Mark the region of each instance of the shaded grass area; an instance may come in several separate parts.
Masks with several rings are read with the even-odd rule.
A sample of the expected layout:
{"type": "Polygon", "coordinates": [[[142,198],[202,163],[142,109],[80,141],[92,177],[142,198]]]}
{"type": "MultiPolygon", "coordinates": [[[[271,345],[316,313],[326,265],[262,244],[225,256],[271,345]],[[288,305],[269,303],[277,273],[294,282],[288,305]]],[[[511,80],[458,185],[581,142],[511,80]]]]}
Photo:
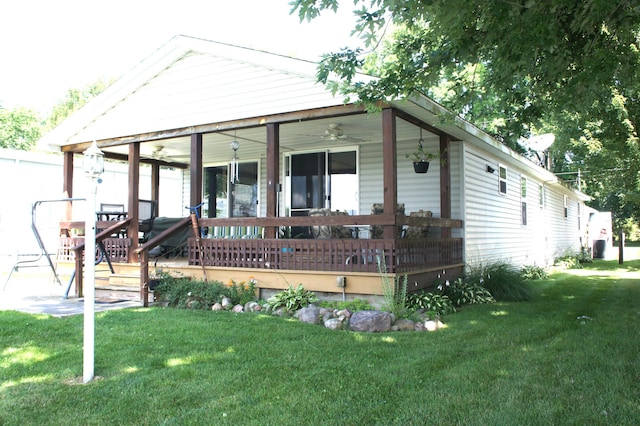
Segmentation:
{"type": "Polygon", "coordinates": [[[457,424],[636,424],[640,414],[640,284],[639,261],[627,262],[621,270],[616,262],[601,261],[582,270],[556,273],[548,280],[536,282],[534,300],[524,303],[501,303],[469,306],[443,319],[448,327],[437,332],[369,334],[338,332],[285,319],[257,315],[153,308],[105,312],[96,317],[96,380],[86,385],[78,384],[82,375],[82,317],[58,318],[0,311],[0,424],[230,424],[283,425],[305,424],[390,425],[457,424]]]}

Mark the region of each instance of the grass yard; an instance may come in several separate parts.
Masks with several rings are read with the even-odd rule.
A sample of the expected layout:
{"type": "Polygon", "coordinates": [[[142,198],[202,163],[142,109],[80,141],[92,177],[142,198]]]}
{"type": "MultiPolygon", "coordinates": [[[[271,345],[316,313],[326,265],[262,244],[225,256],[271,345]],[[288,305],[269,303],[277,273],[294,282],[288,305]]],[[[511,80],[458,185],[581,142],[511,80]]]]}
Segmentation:
{"type": "Polygon", "coordinates": [[[96,322],[96,381],[81,385],[83,316],[59,318],[0,311],[0,425],[88,424],[99,425],[123,424],[335,425],[455,425],[637,424],[640,418],[640,261],[627,262],[622,270],[615,261],[600,261],[585,269],[553,274],[548,280],[536,282],[536,295],[531,302],[468,306],[444,318],[447,328],[436,332],[371,334],[334,331],[281,318],[258,315],[151,308],[99,313],[96,322]]]}

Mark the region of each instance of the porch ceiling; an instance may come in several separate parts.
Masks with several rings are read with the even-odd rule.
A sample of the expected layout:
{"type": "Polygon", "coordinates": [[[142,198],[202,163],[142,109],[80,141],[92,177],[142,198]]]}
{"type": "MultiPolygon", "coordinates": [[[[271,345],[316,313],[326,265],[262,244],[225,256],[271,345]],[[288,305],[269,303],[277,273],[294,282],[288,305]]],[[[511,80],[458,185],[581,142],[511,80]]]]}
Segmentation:
{"type": "MultiPolygon", "coordinates": [[[[382,125],[380,114],[357,114],[283,124],[280,127],[280,152],[286,152],[338,148],[382,143],[382,125]],[[325,132],[336,124],[344,134],[334,140],[327,137],[325,132]]],[[[229,145],[235,138],[240,144],[237,154],[240,161],[266,157],[266,126],[261,126],[236,130],[203,134],[203,164],[224,163],[230,161],[233,152],[229,145]]],[[[188,136],[174,138],[150,141],[141,143],[141,157],[148,159],[156,159],[170,163],[190,164],[190,140],[188,136]]],[[[418,127],[401,119],[397,119],[397,140],[418,140],[420,135],[418,127]]],[[[128,144],[102,147],[104,152],[122,155],[128,155],[128,144]]],[[[425,141],[432,139],[437,140],[438,136],[423,129],[423,137],[425,141]]]]}

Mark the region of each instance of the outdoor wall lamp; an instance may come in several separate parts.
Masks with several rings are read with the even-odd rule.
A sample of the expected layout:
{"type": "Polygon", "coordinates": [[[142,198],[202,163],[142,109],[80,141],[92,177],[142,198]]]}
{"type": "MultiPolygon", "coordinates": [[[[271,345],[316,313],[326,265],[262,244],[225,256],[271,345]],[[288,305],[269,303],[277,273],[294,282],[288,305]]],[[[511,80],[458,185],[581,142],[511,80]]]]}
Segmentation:
{"type": "Polygon", "coordinates": [[[486,166],[486,171],[489,173],[493,174],[495,171],[495,169],[489,165],[486,166]]]}
{"type": "Polygon", "coordinates": [[[104,170],[104,153],[98,148],[95,139],[92,144],[83,154],[83,168],[88,177],[94,179],[98,179],[104,170]]]}

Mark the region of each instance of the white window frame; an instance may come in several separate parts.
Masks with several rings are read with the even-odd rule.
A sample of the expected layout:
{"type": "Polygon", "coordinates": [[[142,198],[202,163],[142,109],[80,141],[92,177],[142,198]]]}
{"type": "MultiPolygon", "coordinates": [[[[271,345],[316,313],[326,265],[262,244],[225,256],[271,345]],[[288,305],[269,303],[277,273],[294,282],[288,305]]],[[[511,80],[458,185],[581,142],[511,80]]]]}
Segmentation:
{"type": "Polygon", "coordinates": [[[499,183],[498,187],[499,193],[500,195],[507,196],[508,188],[507,182],[507,178],[508,174],[507,167],[501,164],[498,164],[498,183],[499,183]],[[502,170],[504,170],[504,177],[502,177],[502,170]],[[504,192],[503,189],[503,185],[504,187],[504,192]]]}

